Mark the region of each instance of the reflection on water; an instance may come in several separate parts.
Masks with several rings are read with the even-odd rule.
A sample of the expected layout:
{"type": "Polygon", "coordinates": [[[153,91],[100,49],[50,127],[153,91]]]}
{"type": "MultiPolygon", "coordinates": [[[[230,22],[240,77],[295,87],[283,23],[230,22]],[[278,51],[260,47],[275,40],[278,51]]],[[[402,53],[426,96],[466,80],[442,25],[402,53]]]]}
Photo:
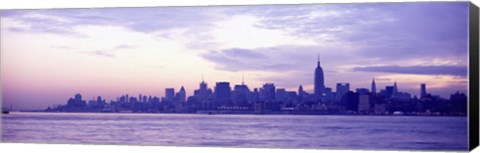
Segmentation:
{"type": "Polygon", "coordinates": [[[397,149],[420,150],[466,150],[468,144],[467,117],[432,117],[410,116],[311,116],[289,115],[210,115],[188,114],[122,114],[78,113],[14,113],[2,116],[2,141],[7,142],[67,143],[100,144],[168,145],[183,146],[223,146],[246,147],[293,148],[349,149],[397,149]]]}

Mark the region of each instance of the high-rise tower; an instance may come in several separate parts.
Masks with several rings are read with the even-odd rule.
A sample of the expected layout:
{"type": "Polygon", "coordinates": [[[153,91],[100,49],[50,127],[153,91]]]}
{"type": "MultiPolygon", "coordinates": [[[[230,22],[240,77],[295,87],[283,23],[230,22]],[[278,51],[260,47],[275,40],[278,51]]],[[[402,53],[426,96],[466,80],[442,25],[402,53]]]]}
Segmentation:
{"type": "Polygon", "coordinates": [[[323,93],[325,88],[324,81],[324,76],[323,71],[320,65],[320,59],[318,54],[318,57],[317,66],[315,70],[314,83],[314,93],[317,98],[322,98],[323,93]]]}
{"type": "Polygon", "coordinates": [[[427,97],[426,84],[424,83],[422,83],[420,88],[421,92],[420,90],[421,94],[421,98],[426,98],[427,97]]]}
{"type": "Polygon", "coordinates": [[[394,83],[393,95],[394,94],[398,93],[398,87],[396,81],[394,83]]]}
{"type": "Polygon", "coordinates": [[[372,93],[376,93],[376,84],[374,79],[372,79],[371,87],[371,91],[372,93]]]}

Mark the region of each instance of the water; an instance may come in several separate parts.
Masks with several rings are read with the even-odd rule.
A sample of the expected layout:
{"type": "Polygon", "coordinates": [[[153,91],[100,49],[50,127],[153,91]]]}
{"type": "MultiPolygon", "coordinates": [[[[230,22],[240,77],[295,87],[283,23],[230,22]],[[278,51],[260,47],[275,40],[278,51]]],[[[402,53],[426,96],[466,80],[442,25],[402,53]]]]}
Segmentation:
{"type": "Polygon", "coordinates": [[[390,150],[394,149],[417,150],[467,150],[467,117],[431,117],[409,116],[336,116],[266,115],[214,115],[192,114],[113,114],[91,113],[13,113],[2,116],[2,141],[7,142],[97,144],[159,145],[168,146],[213,146],[236,147],[287,148],[349,149],[381,149],[390,150]]]}

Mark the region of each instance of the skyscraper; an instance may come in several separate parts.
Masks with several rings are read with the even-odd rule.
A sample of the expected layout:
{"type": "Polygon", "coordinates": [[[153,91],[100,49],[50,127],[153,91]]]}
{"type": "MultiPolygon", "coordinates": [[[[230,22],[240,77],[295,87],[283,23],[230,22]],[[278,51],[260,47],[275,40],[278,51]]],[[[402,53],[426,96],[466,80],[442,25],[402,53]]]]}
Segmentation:
{"type": "Polygon", "coordinates": [[[75,96],[75,100],[78,101],[82,101],[82,97],[81,94],[77,93],[75,96]]]}
{"type": "Polygon", "coordinates": [[[394,85],[393,94],[397,94],[398,92],[398,87],[396,82],[395,80],[394,85]]]}
{"type": "Polygon", "coordinates": [[[217,82],[215,87],[214,90],[216,101],[216,102],[221,103],[223,103],[230,102],[231,98],[231,90],[230,83],[228,82],[217,82]]]}
{"type": "Polygon", "coordinates": [[[376,90],[376,86],[375,81],[376,80],[372,79],[371,87],[371,91],[372,93],[376,93],[377,91],[376,90]]]}
{"type": "Polygon", "coordinates": [[[318,57],[317,66],[315,70],[314,83],[314,93],[317,98],[321,98],[323,94],[325,86],[324,83],[324,76],[323,71],[320,65],[320,59],[318,55],[318,57]]]}
{"type": "Polygon", "coordinates": [[[421,98],[425,98],[427,95],[426,88],[426,84],[422,83],[421,86],[421,98]]]}
{"type": "Polygon", "coordinates": [[[305,93],[303,89],[302,85],[299,85],[298,92],[298,96],[297,100],[298,102],[302,102],[303,100],[304,95],[305,93]]]}
{"type": "Polygon", "coordinates": [[[263,85],[261,89],[260,94],[261,100],[271,101],[275,100],[275,92],[276,88],[274,84],[272,83],[267,83],[263,85]]]}
{"type": "Polygon", "coordinates": [[[299,85],[298,91],[298,95],[302,97],[303,97],[304,93],[303,86],[301,85],[299,85]]]}
{"type": "Polygon", "coordinates": [[[206,82],[205,83],[202,77],[202,81],[199,86],[199,89],[194,91],[194,96],[198,98],[201,101],[207,100],[210,96],[212,94],[212,90],[208,88],[208,86],[206,82]]]}
{"type": "Polygon", "coordinates": [[[174,100],[175,96],[175,92],[174,88],[166,88],[165,91],[165,100],[168,101],[172,102],[174,100]]]}
{"type": "Polygon", "coordinates": [[[178,102],[185,102],[186,100],[186,92],[183,86],[182,86],[180,90],[176,95],[176,97],[178,102]]]}
{"type": "Polygon", "coordinates": [[[337,101],[340,101],[344,95],[350,91],[350,87],[349,83],[337,83],[336,90],[336,97],[335,97],[337,101]]]}
{"type": "Polygon", "coordinates": [[[386,86],[385,89],[385,94],[386,98],[392,98],[392,94],[393,95],[395,90],[395,86],[386,86]]]}
{"type": "Polygon", "coordinates": [[[248,102],[248,98],[250,91],[248,87],[248,86],[243,83],[239,85],[235,85],[234,88],[232,99],[236,104],[246,104],[248,102]]]}

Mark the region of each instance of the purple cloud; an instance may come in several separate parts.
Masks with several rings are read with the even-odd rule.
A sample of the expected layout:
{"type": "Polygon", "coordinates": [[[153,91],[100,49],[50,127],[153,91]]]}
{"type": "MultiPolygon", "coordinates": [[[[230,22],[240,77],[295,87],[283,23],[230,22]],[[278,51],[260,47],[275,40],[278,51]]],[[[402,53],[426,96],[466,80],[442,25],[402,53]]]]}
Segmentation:
{"type": "Polygon", "coordinates": [[[30,32],[62,34],[75,34],[72,27],[80,25],[109,25],[126,27],[134,31],[147,33],[159,30],[166,30],[176,28],[199,28],[212,27],[212,20],[223,18],[223,16],[216,14],[211,14],[218,10],[212,7],[161,7],[157,8],[113,8],[91,9],[61,9],[39,10],[4,10],[0,15],[3,18],[11,18],[19,21],[29,26],[31,28],[22,28],[8,29],[17,32],[30,32]],[[34,16],[38,14],[45,16],[43,17],[34,16]]]}
{"type": "Polygon", "coordinates": [[[400,74],[411,74],[432,75],[450,75],[466,77],[467,73],[467,66],[373,66],[371,67],[357,67],[353,68],[354,71],[375,72],[397,73],[400,74]]]}

